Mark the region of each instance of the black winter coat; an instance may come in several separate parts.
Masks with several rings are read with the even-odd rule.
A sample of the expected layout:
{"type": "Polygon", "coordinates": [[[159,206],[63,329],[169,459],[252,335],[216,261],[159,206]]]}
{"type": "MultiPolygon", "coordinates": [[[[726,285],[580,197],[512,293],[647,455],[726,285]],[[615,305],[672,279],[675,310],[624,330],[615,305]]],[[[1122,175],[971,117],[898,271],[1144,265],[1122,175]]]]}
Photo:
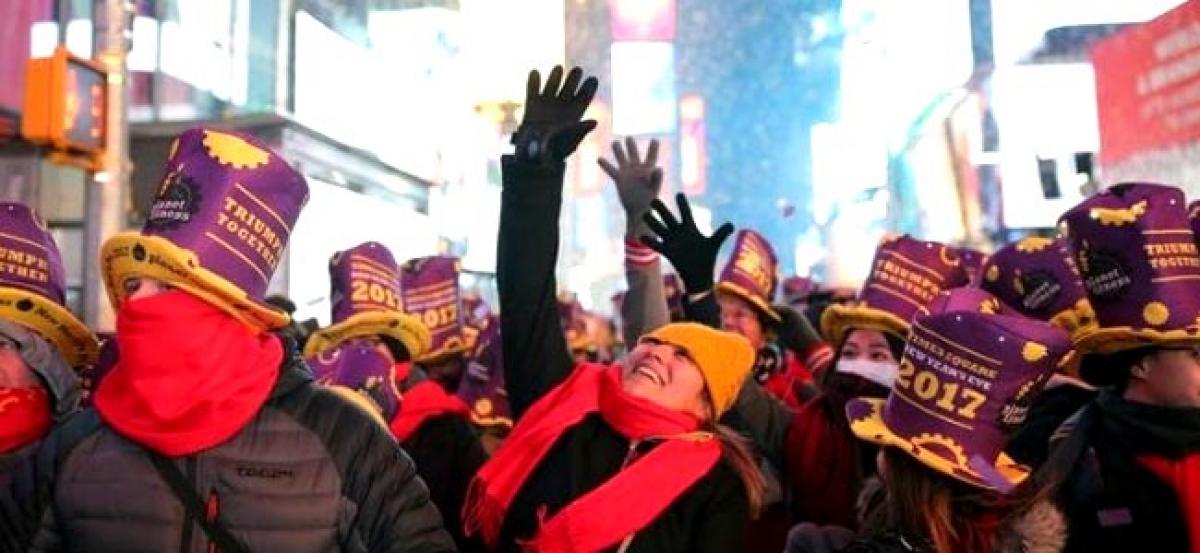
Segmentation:
{"type": "MultiPolygon", "coordinates": [[[[229,441],[191,456],[172,459],[226,525],[252,551],[386,551],[431,552],[454,551],[454,545],[411,462],[385,427],[363,409],[314,384],[305,363],[294,350],[285,360],[274,388],[258,414],[229,441]]],[[[0,494],[0,551],[90,551],[209,552],[209,541],[155,469],[146,451],[106,426],[94,410],[88,408],[52,432],[39,451],[14,477],[12,490],[0,494]]]]}
{"type": "Polygon", "coordinates": [[[1058,482],[1057,503],[1069,523],[1069,537],[1065,552],[1188,551],[1187,523],[1183,518],[1175,491],[1167,484],[1139,465],[1131,453],[1118,446],[1115,437],[1107,435],[1103,411],[1093,402],[1067,421],[1052,439],[1050,458],[1035,476],[1041,481],[1058,482]]]}
{"type": "Polygon", "coordinates": [[[1059,426],[1096,397],[1096,390],[1068,383],[1047,387],[1034,401],[1025,422],[1015,432],[1005,448],[1006,452],[1018,463],[1035,468],[1044,463],[1048,455],[1050,438],[1059,426]]]}
{"type": "Polygon", "coordinates": [[[466,417],[454,414],[428,418],[401,446],[413,459],[418,474],[429,488],[432,500],[442,515],[446,528],[454,538],[460,552],[481,551],[481,543],[465,538],[462,531],[461,513],[468,486],[477,471],[487,460],[487,455],[482,446],[477,431],[466,417]]]}
{"type": "MultiPolygon", "coordinates": [[[[564,168],[561,162],[550,167],[534,167],[507,156],[503,160],[503,187],[497,266],[505,373],[510,402],[518,425],[525,410],[541,396],[563,381],[574,367],[557,313],[555,267],[559,243],[559,220],[564,168]]],[[[629,451],[629,442],[594,413],[564,434],[527,480],[510,507],[501,534],[503,551],[520,551],[516,541],[534,536],[540,509],[547,518],[617,473],[629,451]]],[[[748,507],[742,482],[725,460],[680,497],[656,521],[635,536],[628,551],[681,552],[741,552],[748,507]]],[[[646,451],[656,444],[645,444],[646,451]]]]}

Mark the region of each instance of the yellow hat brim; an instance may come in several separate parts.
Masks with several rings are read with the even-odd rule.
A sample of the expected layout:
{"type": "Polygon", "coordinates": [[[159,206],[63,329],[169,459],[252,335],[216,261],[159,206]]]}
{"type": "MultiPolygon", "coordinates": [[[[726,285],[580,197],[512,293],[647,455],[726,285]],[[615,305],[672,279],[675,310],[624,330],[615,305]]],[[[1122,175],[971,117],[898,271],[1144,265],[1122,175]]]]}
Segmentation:
{"type": "Polygon", "coordinates": [[[397,311],[384,311],[380,310],[359,312],[338,323],[314,332],[306,343],[304,350],[305,357],[311,357],[340,345],[349,339],[377,335],[387,336],[398,340],[406,349],[412,359],[418,359],[427,352],[431,345],[430,331],[416,317],[397,311]]]}
{"type": "Polygon", "coordinates": [[[782,322],[782,318],[763,298],[751,293],[743,287],[737,284],[727,281],[723,281],[718,283],[716,288],[719,293],[727,293],[732,294],[750,303],[766,315],[772,320],[776,322],[782,322]]]}
{"type": "Polygon", "coordinates": [[[469,346],[460,339],[455,338],[449,340],[436,350],[428,352],[415,359],[415,362],[423,364],[431,364],[443,361],[453,356],[464,354],[469,350],[469,346]]]}
{"type": "Polygon", "coordinates": [[[843,305],[839,304],[832,304],[826,308],[822,315],[820,323],[822,336],[829,343],[838,347],[852,329],[876,330],[890,333],[903,338],[907,335],[910,325],[908,321],[903,320],[890,312],[860,304],[843,305]]]}
{"type": "Polygon", "coordinates": [[[12,287],[0,287],[0,318],[12,321],[32,330],[51,342],[61,353],[69,365],[77,369],[93,364],[98,356],[99,343],[96,337],[77,317],[64,307],[35,292],[12,287]]]}
{"type": "Polygon", "coordinates": [[[139,233],[120,233],[108,239],[102,246],[100,259],[102,276],[111,304],[117,309],[126,298],[123,284],[128,278],[140,277],[156,279],[188,292],[223,310],[252,328],[260,330],[271,330],[285,327],[291,320],[287,314],[251,297],[242,289],[223,277],[202,266],[196,253],[178,246],[163,237],[143,235],[139,233]]]}
{"type": "MultiPolygon", "coordinates": [[[[882,417],[882,413],[886,400],[878,398],[858,398],[850,401],[869,405],[871,409],[869,417],[850,420],[851,430],[859,439],[884,446],[893,446],[903,451],[931,469],[972,486],[1003,492],[997,489],[969,467],[967,455],[946,437],[922,435],[931,443],[937,443],[945,449],[959,449],[955,462],[924,447],[914,440],[906,439],[894,433],[885,423],[882,417]]],[[[995,462],[994,467],[997,473],[1012,486],[1016,486],[1025,480],[1030,474],[1030,469],[1016,462],[1005,453],[1001,452],[995,462]]]]}
{"type": "Polygon", "coordinates": [[[1193,325],[1186,328],[1162,331],[1150,329],[1137,329],[1130,327],[1105,327],[1090,329],[1079,334],[1074,344],[1080,354],[1110,354],[1133,349],[1153,347],[1186,346],[1200,344],[1200,326],[1193,325]]]}

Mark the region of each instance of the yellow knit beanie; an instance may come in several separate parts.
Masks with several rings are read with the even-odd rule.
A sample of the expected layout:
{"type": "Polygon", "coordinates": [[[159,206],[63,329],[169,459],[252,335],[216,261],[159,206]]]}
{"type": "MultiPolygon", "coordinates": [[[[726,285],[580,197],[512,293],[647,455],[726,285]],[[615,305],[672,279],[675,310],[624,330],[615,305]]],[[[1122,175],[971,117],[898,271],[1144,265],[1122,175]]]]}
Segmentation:
{"type": "Polygon", "coordinates": [[[754,363],[756,353],[747,339],[737,334],[718,330],[696,323],[673,323],[661,327],[645,336],[646,338],[683,348],[699,369],[702,374],[715,411],[713,419],[719,419],[733,404],[754,363]]]}

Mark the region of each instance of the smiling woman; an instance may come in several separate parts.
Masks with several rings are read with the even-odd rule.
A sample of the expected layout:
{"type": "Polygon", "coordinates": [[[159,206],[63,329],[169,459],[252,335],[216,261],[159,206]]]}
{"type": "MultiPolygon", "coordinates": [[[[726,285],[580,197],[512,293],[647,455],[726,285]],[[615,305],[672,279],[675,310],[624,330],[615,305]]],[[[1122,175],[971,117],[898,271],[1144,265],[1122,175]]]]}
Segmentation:
{"type": "Polygon", "coordinates": [[[740,442],[726,437],[716,422],[729,408],[751,369],[755,351],[742,336],[692,323],[667,324],[645,338],[631,353],[624,367],[573,362],[557,311],[555,270],[564,159],[591,128],[591,122],[580,120],[598,83],[577,69],[565,74],[559,67],[550,74],[544,91],[539,73],[531,73],[524,121],[516,134],[516,154],[503,159],[504,186],[497,263],[505,377],[516,425],[504,445],[474,479],[463,514],[465,530],[499,551],[744,551],[744,526],[762,494],[761,476],[740,442]]]}

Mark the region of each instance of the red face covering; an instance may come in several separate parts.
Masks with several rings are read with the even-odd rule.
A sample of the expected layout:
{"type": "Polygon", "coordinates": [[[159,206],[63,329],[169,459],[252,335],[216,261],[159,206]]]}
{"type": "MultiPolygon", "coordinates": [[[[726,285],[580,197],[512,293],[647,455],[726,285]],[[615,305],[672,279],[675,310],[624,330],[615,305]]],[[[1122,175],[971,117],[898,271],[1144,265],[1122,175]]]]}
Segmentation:
{"type": "Polygon", "coordinates": [[[40,387],[18,388],[0,388],[0,454],[9,453],[30,444],[44,436],[51,429],[51,405],[47,391],[40,387]]]}
{"type": "MultiPolygon", "coordinates": [[[[402,443],[412,436],[426,420],[440,415],[455,414],[465,418],[470,416],[470,410],[461,399],[445,392],[441,385],[431,379],[425,379],[404,392],[400,400],[400,408],[390,424],[390,429],[396,437],[402,443]]],[[[408,380],[412,370],[412,363],[399,363],[394,366],[394,378],[398,383],[408,380]]]]}
{"type": "Polygon", "coordinates": [[[117,338],[121,357],[95,393],[94,404],[103,420],[125,437],[168,456],[188,455],[223,443],[242,429],[254,416],[266,400],[276,380],[284,351],[278,338],[270,334],[255,332],[223,311],[183,291],[176,290],[123,304],[118,314],[117,338]]]}

